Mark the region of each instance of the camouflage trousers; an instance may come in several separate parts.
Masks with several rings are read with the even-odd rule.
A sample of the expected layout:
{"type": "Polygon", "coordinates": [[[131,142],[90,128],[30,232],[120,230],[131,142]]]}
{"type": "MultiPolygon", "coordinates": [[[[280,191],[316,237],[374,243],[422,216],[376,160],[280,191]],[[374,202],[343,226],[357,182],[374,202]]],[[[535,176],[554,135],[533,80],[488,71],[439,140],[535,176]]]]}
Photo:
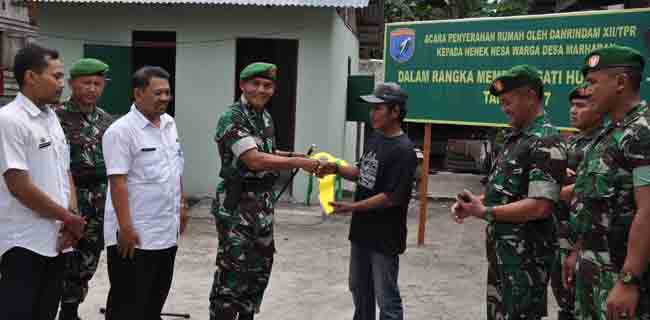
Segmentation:
{"type": "MultiPolygon", "coordinates": [[[[607,301],[609,293],[618,280],[620,272],[614,267],[610,265],[605,267],[598,263],[594,262],[595,259],[585,259],[585,252],[582,252],[577,265],[576,276],[576,307],[575,309],[576,319],[585,320],[607,320],[607,301]]],[[[646,320],[650,320],[650,273],[646,272],[640,290],[639,302],[635,317],[629,319],[646,320]]],[[[587,252],[586,255],[591,257],[598,256],[592,252],[587,252]]]]}
{"type": "Polygon", "coordinates": [[[562,280],[562,271],[564,262],[569,253],[568,249],[559,249],[557,252],[557,257],[551,273],[551,287],[555,298],[560,310],[558,312],[558,320],[564,320],[575,319],[574,313],[575,305],[575,293],[571,290],[567,290],[564,286],[562,280]]]}
{"type": "Polygon", "coordinates": [[[517,240],[487,240],[488,269],[487,292],[487,320],[541,319],[547,315],[547,289],[550,271],[555,260],[553,256],[532,258],[517,256],[517,240]]]}
{"type": "Polygon", "coordinates": [[[273,210],[270,202],[271,196],[256,194],[244,194],[236,210],[229,211],[218,204],[218,198],[211,211],[215,216],[218,235],[218,248],[216,260],[216,269],[210,295],[210,319],[221,319],[224,314],[240,313],[240,319],[245,315],[250,315],[259,312],[264,292],[268,284],[273,262],[273,258],[275,250],[273,235],[273,210]]]}
{"type": "Polygon", "coordinates": [[[104,212],[103,207],[99,209],[91,206],[80,198],[79,201],[79,208],[81,215],[85,218],[87,222],[83,237],[78,243],[74,251],[65,254],[65,278],[63,284],[63,290],[61,300],[61,304],[79,304],[83,302],[88,292],[88,284],[94,275],[97,269],[100,256],[104,246],[103,231],[104,212]]]}

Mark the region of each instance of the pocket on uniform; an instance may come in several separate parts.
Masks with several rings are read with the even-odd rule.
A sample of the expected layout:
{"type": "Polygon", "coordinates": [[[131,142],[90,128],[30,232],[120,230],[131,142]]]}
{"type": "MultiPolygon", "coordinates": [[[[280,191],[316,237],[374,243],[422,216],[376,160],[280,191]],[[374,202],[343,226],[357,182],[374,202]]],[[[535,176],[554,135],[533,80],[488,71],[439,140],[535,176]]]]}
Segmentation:
{"type": "Polygon", "coordinates": [[[604,198],[610,198],[614,196],[614,186],[611,180],[609,173],[599,172],[587,172],[584,179],[579,180],[579,183],[576,183],[576,189],[581,190],[584,195],[593,198],[601,199],[604,198]]]}
{"type": "MultiPolygon", "coordinates": [[[[520,253],[520,251],[525,242],[521,239],[517,239],[512,230],[508,230],[511,234],[507,236],[500,234],[498,236],[499,238],[495,240],[495,251],[497,260],[497,264],[501,265],[512,266],[520,266],[525,262],[520,253]]],[[[503,229],[501,232],[504,233],[503,229]]]]}
{"type": "Polygon", "coordinates": [[[163,159],[161,152],[163,152],[159,148],[151,147],[142,148],[136,160],[136,167],[142,168],[143,178],[148,181],[157,181],[162,177],[163,159]]]}
{"type": "Polygon", "coordinates": [[[526,180],[524,174],[526,174],[521,164],[513,160],[502,162],[502,167],[499,171],[497,177],[491,181],[496,191],[510,197],[521,195],[523,194],[523,186],[526,180]]]}
{"type": "Polygon", "coordinates": [[[161,168],[160,164],[149,164],[144,167],[144,175],[147,180],[152,180],[156,181],[160,179],[162,175],[161,168]]]}
{"type": "Polygon", "coordinates": [[[575,187],[577,190],[581,190],[584,195],[594,198],[609,198],[614,196],[614,183],[612,174],[605,166],[602,162],[602,159],[596,159],[587,164],[586,170],[581,173],[583,178],[577,179],[575,187]]]}

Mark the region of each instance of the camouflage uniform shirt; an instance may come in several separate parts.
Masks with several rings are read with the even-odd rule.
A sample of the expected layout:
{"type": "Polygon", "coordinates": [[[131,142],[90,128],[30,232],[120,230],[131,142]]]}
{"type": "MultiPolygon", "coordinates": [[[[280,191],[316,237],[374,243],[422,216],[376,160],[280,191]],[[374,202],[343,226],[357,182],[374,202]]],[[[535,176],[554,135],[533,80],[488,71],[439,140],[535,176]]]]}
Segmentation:
{"type": "MultiPolygon", "coordinates": [[[[557,210],[557,232],[559,243],[559,249],[557,252],[557,258],[551,273],[551,287],[559,308],[558,315],[558,320],[563,320],[574,319],[575,299],[573,290],[569,290],[564,287],[562,280],[562,272],[563,264],[573,247],[575,241],[575,237],[571,237],[569,223],[570,210],[569,205],[563,201],[559,205],[559,210],[557,210]]],[[[572,135],[567,142],[567,148],[568,168],[574,171],[577,171],[577,165],[582,161],[585,151],[602,128],[600,127],[584,134],[583,133],[572,135]]],[[[571,185],[575,183],[575,176],[571,176],[565,181],[565,185],[571,185]]]]}
{"type": "MultiPolygon", "coordinates": [[[[90,208],[99,215],[103,216],[107,186],[107,178],[102,147],[102,138],[104,133],[114,120],[112,116],[97,106],[94,112],[88,114],[82,112],[72,101],[68,101],[56,109],[57,114],[70,145],[71,161],[70,170],[77,189],[77,198],[81,215],[87,215],[90,208]]],[[[103,223],[97,229],[97,236],[103,235],[103,223]]],[[[85,227],[90,232],[95,227],[89,224],[85,227]]]]}
{"type": "Polygon", "coordinates": [[[107,180],[106,171],[102,149],[102,138],[104,133],[113,121],[113,117],[98,107],[91,113],[83,113],[72,101],[68,101],[55,109],[70,145],[71,161],[70,170],[76,186],[78,206],[80,213],[87,221],[84,236],[77,245],[74,252],[66,254],[66,269],[61,300],[63,303],[80,304],[85,298],[88,291],[88,283],[96,271],[102,250],[104,246],[103,230],[104,222],[104,210],[107,187],[107,180]]]}
{"type": "MultiPolygon", "coordinates": [[[[579,168],[571,208],[571,231],[581,244],[576,277],[576,312],[579,319],[606,319],[606,302],[609,292],[615,284],[626,257],[629,231],[636,212],[634,193],[635,186],[647,186],[647,180],[643,184],[636,180],[640,174],[647,177],[650,164],[650,112],[646,103],[642,102],[627,114],[621,122],[612,122],[601,132],[587,152],[579,168]]],[[[637,318],[650,320],[650,311],[649,276],[647,271],[641,289],[637,318]]]]}
{"type": "MultiPolygon", "coordinates": [[[[604,128],[598,127],[588,133],[582,134],[584,133],[575,134],[568,139],[567,144],[568,168],[576,172],[586,153],[591,144],[604,128]]],[[[568,250],[572,249],[577,237],[571,234],[569,225],[570,217],[570,208],[566,203],[562,203],[558,216],[559,224],[558,233],[558,237],[560,241],[560,248],[564,250],[568,250]]],[[[575,177],[572,181],[566,181],[566,185],[575,184],[575,177]]]]}
{"type": "Polygon", "coordinates": [[[273,235],[274,208],[272,188],[242,192],[235,208],[225,208],[224,201],[229,191],[227,187],[228,181],[247,179],[261,179],[271,176],[276,176],[275,172],[250,170],[233,150],[243,151],[241,144],[252,138],[255,142],[258,152],[275,153],[275,142],[273,120],[267,111],[255,112],[243,102],[232,106],[219,118],[215,138],[221,160],[220,176],[223,180],[217,187],[216,201],[213,205],[212,213],[215,217],[219,236],[219,245],[217,255],[216,270],[210,298],[210,309],[211,319],[215,319],[226,310],[234,310],[243,314],[248,314],[258,311],[269,279],[275,250],[273,235]]]}
{"type": "MultiPolygon", "coordinates": [[[[546,288],[557,245],[554,222],[551,218],[521,223],[492,222],[487,227],[487,254],[489,262],[487,304],[488,319],[537,319],[546,315],[546,288]]],[[[566,151],[558,132],[548,121],[545,116],[539,116],[524,130],[513,130],[506,135],[503,148],[495,160],[487,180],[484,202],[486,206],[495,206],[508,204],[528,198],[545,199],[558,205],[560,188],[564,181],[566,166],[566,151]]]]}

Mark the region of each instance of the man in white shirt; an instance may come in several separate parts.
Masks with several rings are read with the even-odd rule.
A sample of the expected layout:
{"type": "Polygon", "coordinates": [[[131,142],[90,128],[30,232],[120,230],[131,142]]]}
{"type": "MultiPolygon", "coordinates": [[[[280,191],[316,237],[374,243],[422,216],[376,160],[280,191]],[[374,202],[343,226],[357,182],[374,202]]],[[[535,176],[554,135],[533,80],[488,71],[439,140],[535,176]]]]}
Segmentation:
{"type": "Polygon", "coordinates": [[[55,114],[49,105],[57,103],[64,86],[64,67],[56,51],[35,45],[29,45],[17,53],[14,64],[14,73],[21,91],[14,100],[0,110],[0,174],[4,177],[0,181],[0,319],[50,320],[55,318],[62,287],[63,259],[58,253],[65,247],[69,247],[82,236],[85,223],[84,219],[72,212],[76,206],[74,187],[69,171],[69,149],[62,129],[55,114]]]}
{"type": "Polygon", "coordinates": [[[174,119],[165,112],[171,97],[168,73],[163,68],[146,66],[134,73],[134,102],[130,112],[112,124],[103,136],[103,147],[109,184],[105,214],[104,235],[107,248],[108,269],[111,286],[108,296],[106,319],[121,319],[158,320],[171,285],[178,237],[184,230],[187,219],[182,192],[183,155],[174,119]]]}

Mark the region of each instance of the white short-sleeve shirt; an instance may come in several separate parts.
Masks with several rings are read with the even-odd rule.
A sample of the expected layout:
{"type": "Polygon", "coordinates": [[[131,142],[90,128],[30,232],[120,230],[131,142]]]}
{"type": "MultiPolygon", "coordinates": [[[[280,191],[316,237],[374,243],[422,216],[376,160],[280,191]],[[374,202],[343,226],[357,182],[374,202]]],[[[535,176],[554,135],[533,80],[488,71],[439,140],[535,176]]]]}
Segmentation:
{"type": "Polygon", "coordinates": [[[10,169],[14,169],[27,171],[32,182],[60,206],[67,208],[70,196],[69,173],[70,160],[69,147],[63,131],[56,115],[49,106],[42,110],[21,93],[14,100],[0,109],[0,255],[14,247],[22,247],[44,256],[52,257],[58,255],[57,244],[60,222],[53,219],[44,217],[26,207],[10,194],[3,175],[10,169]]]}
{"type": "MultiPolygon", "coordinates": [[[[108,128],[103,137],[103,146],[107,175],[127,175],[128,199],[132,223],[141,241],[140,249],[151,250],[167,249],[176,245],[180,227],[181,187],[184,159],[175,123],[172,117],[166,114],[162,115],[160,128],[154,127],[148,119],[133,105],[128,113],[116,121],[108,128]]],[[[106,246],[116,245],[119,226],[112,200],[109,186],[105,211],[104,234],[106,246]]]]}

